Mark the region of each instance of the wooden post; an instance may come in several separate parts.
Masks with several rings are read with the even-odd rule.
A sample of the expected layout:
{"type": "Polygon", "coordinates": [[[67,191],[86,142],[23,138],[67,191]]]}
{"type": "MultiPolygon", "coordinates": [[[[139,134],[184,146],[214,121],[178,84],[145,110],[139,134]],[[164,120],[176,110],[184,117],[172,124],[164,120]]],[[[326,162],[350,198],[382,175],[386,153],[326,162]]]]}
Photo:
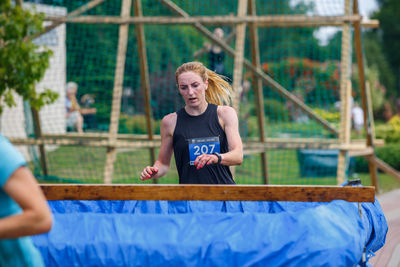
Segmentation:
{"type": "MultiPolygon", "coordinates": [[[[143,92],[145,103],[146,121],[148,136],[148,138],[151,142],[153,139],[153,133],[152,124],[151,117],[152,119],[151,98],[151,90],[149,77],[148,66],[147,54],[146,49],[146,43],[144,29],[144,24],[139,24],[135,25],[135,29],[137,37],[137,41],[139,58],[141,75],[141,85],[143,92]]],[[[141,2],[141,0],[134,0],[134,12],[136,17],[143,17],[141,2]]],[[[150,165],[154,164],[156,156],[155,155],[155,151],[154,147],[149,149],[150,157],[150,165]]],[[[157,183],[158,179],[152,179],[153,183],[157,183]]]]}
{"type": "MultiPolygon", "coordinates": [[[[236,26],[236,33],[235,50],[234,59],[233,82],[233,88],[234,92],[233,101],[233,106],[239,115],[239,109],[240,97],[242,90],[243,63],[244,55],[244,50],[246,30],[246,23],[241,23],[236,26]]],[[[237,16],[242,16],[246,15],[247,11],[247,0],[238,0],[238,12],[237,16]]]]}
{"type": "MultiPolygon", "coordinates": [[[[33,120],[34,128],[35,138],[41,138],[42,136],[41,126],[40,121],[39,113],[38,112],[35,108],[31,107],[31,111],[33,120]]],[[[41,145],[38,145],[40,154],[40,160],[42,171],[45,176],[48,176],[48,172],[46,155],[45,148],[43,144],[39,144],[41,145]]]]}
{"type": "MultiPolygon", "coordinates": [[[[117,139],[121,101],[123,83],[124,71],[126,56],[128,29],[129,31],[129,24],[121,24],[119,27],[119,36],[118,45],[117,60],[115,72],[113,93],[112,106],[109,134],[109,144],[107,148],[106,164],[104,171],[104,183],[108,184],[112,183],[113,174],[114,170],[114,164],[116,157],[115,143],[117,139]]],[[[123,0],[121,8],[121,18],[127,18],[130,16],[131,4],[131,0],[123,0]]]]}
{"type": "MultiPolygon", "coordinates": [[[[232,100],[233,100],[232,106],[236,111],[239,118],[240,114],[240,98],[242,90],[243,63],[244,55],[244,50],[246,30],[246,23],[241,23],[236,26],[236,35],[235,48],[234,59],[233,82],[232,86],[233,88],[233,96],[232,100]]],[[[238,10],[237,16],[242,16],[246,15],[247,11],[247,0],[238,0],[238,10]]],[[[236,168],[231,166],[232,173],[234,177],[236,168]]]]}
{"type": "MultiPolygon", "coordinates": [[[[361,37],[361,26],[359,22],[354,24],[354,29],[355,45],[357,60],[359,76],[360,84],[360,93],[362,101],[362,108],[364,112],[364,127],[366,135],[366,142],[368,147],[372,147],[374,151],[374,127],[371,102],[369,88],[367,88],[366,83],[362,50],[361,37]]],[[[372,185],[375,186],[376,192],[379,191],[377,167],[376,165],[376,161],[371,159],[375,158],[375,150],[370,160],[368,160],[369,165],[369,169],[371,180],[372,185]]],[[[359,15],[358,4],[358,0],[354,0],[353,6],[353,10],[354,14],[359,15]]]]}
{"type": "MultiPolygon", "coordinates": [[[[263,85],[262,80],[253,73],[252,81],[255,94],[255,104],[257,108],[257,115],[259,131],[259,138],[260,142],[265,143],[265,119],[264,106],[263,85]]],[[[257,69],[261,69],[260,62],[260,54],[258,34],[257,27],[254,23],[249,23],[249,31],[251,47],[252,63],[257,69]]],[[[262,169],[263,180],[264,184],[269,184],[268,173],[268,167],[267,154],[265,151],[261,153],[260,152],[262,169]]],[[[256,16],[256,0],[249,0],[248,5],[249,15],[256,16]]]]}
{"type": "MultiPolygon", "coordinates": [[[[373,107],[372,100],[370,84],[367,80],[365,83],[365,89],[367,105],[368,118],[369,124],[369,130],[366,131],[367,139],[368,137],[369,132],[370,133],[373,146],[371,147],[374,147],[376,138],[375,135],[375,127],[373,113],[373,107]]],[[[368,143],[367,141],[367,145],[368,147],[368,143]]],[[[365,120],[364,123],[366,122],[365,120]]]]}
{"type": "MultiPolygon", "coordinates": [[[[350,69],[351,65],[351,29],[350,23],[344,23],[343,26],[342,36],[341,55],[341,67],[340,90],[340,118],[339,139],[340,143],[346,144],[346,145],[350,143],[351,125],[351,101],[350,103],[351,95],[350,69]]],[[[348,158],[348,151],[344,150],[340,150],[338,157],[337,178],[337,184],[341,184],[345,181],[346,175],[346,170],[348,158]]],[[[345,15],[348,15],[350,12],[350,0],[345,0],[345,15]]]]}

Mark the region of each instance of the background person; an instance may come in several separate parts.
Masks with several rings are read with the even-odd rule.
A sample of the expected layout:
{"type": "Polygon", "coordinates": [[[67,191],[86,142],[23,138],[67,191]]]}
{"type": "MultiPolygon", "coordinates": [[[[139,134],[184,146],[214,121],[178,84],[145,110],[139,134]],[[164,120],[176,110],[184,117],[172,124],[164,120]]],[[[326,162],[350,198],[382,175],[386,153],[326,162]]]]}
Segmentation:
{"type": "Polygon", "coordinates": [[[93,95],[88,94],[84,94],[81,98],[80,100],[81,104],[81,107],[80,111],[83,118],[84,124],[84,125],[88,126],[84,128],[91,129],[97,129],[97,116],[96,118],[97,109],[92,107],[95,103],[95,99],[93,95]]]}
{"type": "Polygon", "coordinates": [[[364,114],[363,109],[359,106],[357,102],[354,101],[354,103],[351,111],[353,124],[353,128],[354,128],[357,134],[360,134],[364,126],[364,114]]]}
{"type": "Polygon", "coordinates": [[[76,129],[79,133],[83,132],[84,120],[84,116],[92,114],[96,114],[97,110],[94,108],[81,108],[78,102],[77,97],[77,91],[78,87],[77,83],[73,82],[69,82],[67,85],[66,100],[66,124],[67,128],[71,128],[76,129]]]}
{"type": "Polygon", "coordinates": [[[241,164],[243,159],[242,142],[239,134],[237,114],[232,107],[221,105],[229,102],[232,89],[229,83],[216,73],[208,69],[201,62],[190,62],[182,65],[176,70],[176,79],[179,91],[185,102],[185,107],[176,112],[167,115],[162,119],[161,128],[161,145],[158,158],[154,165],[145,167],[140,176],[141,180],[163,177],[169,169],[171,157],[173,152],[179,176],[179,183],[184,184],[235,184],[229,166],[241,164]]]}
{"type": "Polygon", "coordinates": [[[25,236],[38,234],[46,232],[50,230],[52,222],[51,214],[46,201],[34,177],[30,171],[26,166],[26,162],[22,155],[18,152],[6,138],[0,135],[0,238],[0,266],[33,266],[37,267],[44,266],[40,253],[34,246],[30,238],[25,236]]]}
{"type": "MultiPolygon", "coordinates": [[[[205,43],[202,49],[196,52],[195,52],[194,56],[195,58],[199,57],[205,50],[208,53],[209,69],[219,74],[226,76],[224,63],[225,57],[225,53],[220,46],[213,44],[209,43],[205,43]]],[[[218,39],[223,40],[224,36],[224,32],[223,29],[218,27],[214,29],[213,33],[214,37],[218,39]]]]}

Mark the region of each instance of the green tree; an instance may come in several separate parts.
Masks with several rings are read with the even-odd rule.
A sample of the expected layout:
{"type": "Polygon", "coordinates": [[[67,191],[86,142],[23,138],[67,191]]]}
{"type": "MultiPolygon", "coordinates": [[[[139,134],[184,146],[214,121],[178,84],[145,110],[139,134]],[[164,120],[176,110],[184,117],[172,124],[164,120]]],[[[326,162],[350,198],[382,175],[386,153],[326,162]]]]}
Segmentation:
{"type": "MultiPolygon", "coordinates": [[[[379,29],[376,33],[376,37],[380,40],[385,57],[389,63],[396,79],[395,89],[394,93],[397,98],[399,96],[400,88],[400,26],[399,28],[400,22],[400,1],[396,0],[378,0],[379,6],[380,4],[380,9],[375,13],[373,17],[379,20],[380,24],[379,29]]],[[[387,91],[391,92],[390,87],[387,91]]]]}
{"type": "Polygon", "coordinates": [[[51,50],[35,45],[32,41],[32,37],[43,30],[42,26],[44,15],[31,12],[18,6],[11,5],[10,0],[0,1],[0,104],[0,113],[4,102],[9,107],[15,106],[15,102],[13,92],[15,92],[25,100],[30,102],[31,106],[38,109],[44,105],[52,102],[57,98],[58,94],[47,89],[40,93],[36,92],[35,87],[36,82],[40,81],[49,65],[49,59],[52,54],[51,50]]]}

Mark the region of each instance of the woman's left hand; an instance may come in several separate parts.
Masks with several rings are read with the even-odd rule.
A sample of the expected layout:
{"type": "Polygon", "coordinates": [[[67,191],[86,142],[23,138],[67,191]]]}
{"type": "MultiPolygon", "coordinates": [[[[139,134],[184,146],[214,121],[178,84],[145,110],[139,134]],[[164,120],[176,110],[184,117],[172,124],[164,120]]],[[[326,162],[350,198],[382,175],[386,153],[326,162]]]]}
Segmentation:
{"type": "Polygon", "coordinates": [[[205,166],[206,165],[214,164],[218,162],[218,158],[216,155],[212,154],[203,154],[199,156],[195,159],[194,165],[198,167],[196,168],[199,169],[205,166]]]}

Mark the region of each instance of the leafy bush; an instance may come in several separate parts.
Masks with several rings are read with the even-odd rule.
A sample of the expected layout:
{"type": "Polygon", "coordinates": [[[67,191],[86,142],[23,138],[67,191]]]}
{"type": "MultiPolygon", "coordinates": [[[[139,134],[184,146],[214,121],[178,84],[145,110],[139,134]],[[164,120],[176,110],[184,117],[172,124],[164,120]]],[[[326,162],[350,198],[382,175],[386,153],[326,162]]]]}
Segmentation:
{"type": "MultiPolygon", "coordinates": [[[[382,147],[377,147],[376,150],[376,156],[387,163],[392,167],[400,171],[400,144],[389,144],[382,147]]],[[[355,171],[358,172],[367,172],[369,171],[368,167],[368,163],[366,159],[363,157],[356,157],[355,160],[355,171]]]]}
{"type": "MultiPolygon", "coordinates": [[[[268,121],[289,121],[289,115],[284,103],[274,99],[268,99],[264,100],[264,111],[268,121]]],[[[253,105],[249,113],[253,116],[257,116],[256,108],[253,105]]]]}
{"type": "Polygon", "coordinates": [[[240,133],[244,138],[249,137],[255,137],[259,136],[259,129],[258,125],[257,116],[251,116],[244,120],[239,120],[240,129],[240,133]]]}
{"type": "MultiPolygon", "coordinates": [[[[121,133],[142,134],[147,134],[147,131],[146,116],[142,114],[131,116],[124,114],[123,113],[120,117],[119,126],[119,132],[121,133]]],[[[153,118],[152,120],[153,134],[159,134],[160,132],[160,127],[161,121],[155,121],[153,118]]]]}
{"type": "Polygon", "coordinates": [[[315,113],[329,122],[334,123],[339,123],[340,121],[340,113],[336,111],[330,111],[318,108],[313,109],[313,110],[315,113]]]}
{"type": "Polygon", "coordinates": [[[387,124],[377,125],[375,128],[375,132],[376,138],[380,139],[384,139],[384,140],[386,144],[395,143],[400,143],[400,127],[396,126],[395,122],[394,120],[392,124],[387,124]]]}

